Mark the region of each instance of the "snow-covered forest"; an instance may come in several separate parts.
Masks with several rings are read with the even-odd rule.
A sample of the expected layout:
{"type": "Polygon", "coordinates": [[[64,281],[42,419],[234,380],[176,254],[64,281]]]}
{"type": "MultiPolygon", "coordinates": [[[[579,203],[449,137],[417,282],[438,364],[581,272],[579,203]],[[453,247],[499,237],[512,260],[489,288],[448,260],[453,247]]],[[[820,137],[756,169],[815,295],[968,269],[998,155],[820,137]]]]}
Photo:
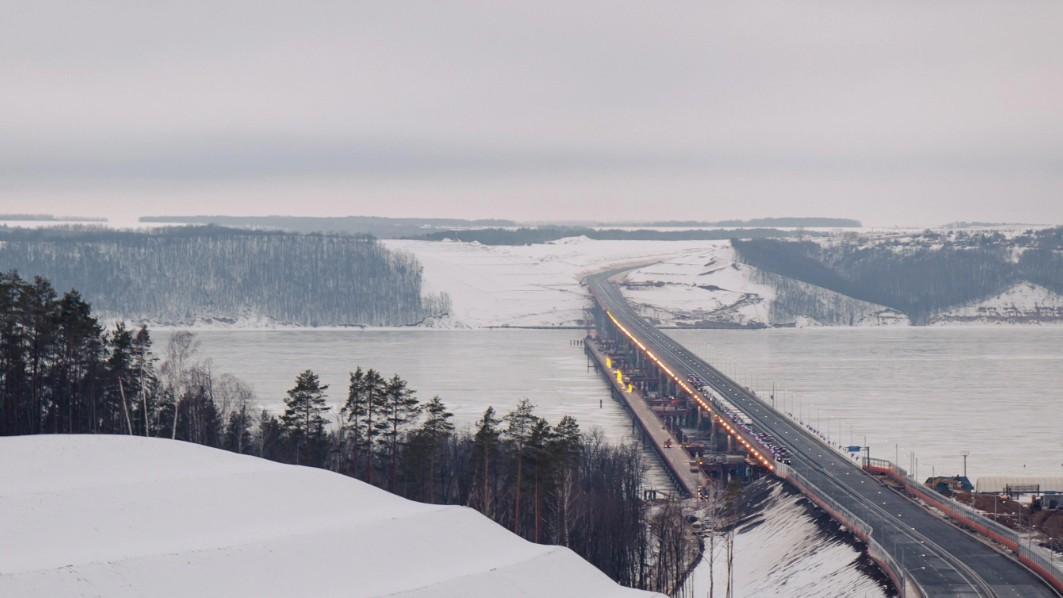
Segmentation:
{"type": "Polygon", "coordinates": [[[386,249],[372,237],[338,234],[304,234],[205,227],[179,227],[139,232],[83,228],[53,229],[0,229],[0,271],[17,271],[24,277],[44,276],[59,290],[77,288],[102,316],[171,325],[255,322],[286,325],[389,326],[413,325],[449,309],[446,296],[422,296],[422,269],[415,257],[386,249]]]}
{"type": "MultiPolygon", "coordinates": [[[[731,241],[739,260],[760,270],[820,287],[863,301],[888,307],[904,313],[916,324],[933,322],[951,310],[1007,293],[1011,289],[1032,283],[1053,293],[1063,293],[1063,227],[1007,235],[997,232],[928,231],[915,235],[868,237],[852,235],[823,242],[759,239],[731,241]]],[[[1063,319],[1054,303],[1035,307],[1031,317],[1042,320],[1063,319]]]]}

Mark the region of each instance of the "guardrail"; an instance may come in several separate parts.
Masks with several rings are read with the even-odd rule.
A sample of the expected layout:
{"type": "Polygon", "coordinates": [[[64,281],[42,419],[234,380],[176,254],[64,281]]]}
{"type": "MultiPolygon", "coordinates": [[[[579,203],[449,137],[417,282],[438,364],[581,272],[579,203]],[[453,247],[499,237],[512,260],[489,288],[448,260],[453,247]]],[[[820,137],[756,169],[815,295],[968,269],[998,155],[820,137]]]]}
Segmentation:
{"type": "Polygon", "coordinates": [[[865,458],[863,468],[870,472],[884,475],[901,484],[907,493],[924,502],[935,507],[959,525],[990,539],[1008,548],[1020,562],[1043,579],[1057,591],[1063,593],[1063,559],[1058,559],[1050,552],[1032,545],[1032,537],[1024,535],[991,519],[973,508],[941,494],[912,479],[905,470],[886,460],[865,458]]]}
{"type": "Polygon", "coordinates": [[[816,485],[794,470],[781,463],[777,469],[777,474],[797,487],[802,493],[830,515],[836,521],[843,523],[850,531],[867,545],[868,555],[891,579],[902,598],[913,596],[927,596],[925,591],[906,568],[902,567],[896,560],[874,537],[874,528],[862,520],[841,504],[819,489],[816,485]]]}

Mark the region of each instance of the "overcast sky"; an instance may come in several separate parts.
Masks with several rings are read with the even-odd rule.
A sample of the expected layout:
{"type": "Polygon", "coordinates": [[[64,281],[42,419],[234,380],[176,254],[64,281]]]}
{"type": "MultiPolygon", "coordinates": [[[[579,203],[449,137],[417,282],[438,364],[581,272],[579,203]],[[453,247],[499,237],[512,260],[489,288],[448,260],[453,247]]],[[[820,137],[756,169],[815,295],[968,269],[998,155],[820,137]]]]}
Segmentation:
{"type": "Polygon", "coordinates": [[[503,217],[521,219],[708,219],[778,215],[852,216],[874,225],[927,225],[961,219],[1063,224],[1063,2],[877,1],[800,2],[467,1],[289,2],[212,0],[168,2],[15,0],[6,4],[0,26],[0,212],[129,215],[176,213],[503,217]]]}

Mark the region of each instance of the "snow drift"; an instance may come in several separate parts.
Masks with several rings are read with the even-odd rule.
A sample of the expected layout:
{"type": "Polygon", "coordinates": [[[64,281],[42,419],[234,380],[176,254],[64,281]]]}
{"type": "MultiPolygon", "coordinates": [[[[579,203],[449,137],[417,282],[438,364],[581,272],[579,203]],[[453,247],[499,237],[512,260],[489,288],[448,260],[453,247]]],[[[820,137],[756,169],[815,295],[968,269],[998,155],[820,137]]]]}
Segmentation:
{"type": "Polygon", "coordinates": [[[528,543],[470,509],[422,504],[402,499],[356,480],[327,471],[287,465],[181,442],[125,436],[31,436],[0,438],[0,596],[339,596],[464,597],[487,596],[574,596],[632,597],[652,595],[621,587],[566,548],[528,543]]]}

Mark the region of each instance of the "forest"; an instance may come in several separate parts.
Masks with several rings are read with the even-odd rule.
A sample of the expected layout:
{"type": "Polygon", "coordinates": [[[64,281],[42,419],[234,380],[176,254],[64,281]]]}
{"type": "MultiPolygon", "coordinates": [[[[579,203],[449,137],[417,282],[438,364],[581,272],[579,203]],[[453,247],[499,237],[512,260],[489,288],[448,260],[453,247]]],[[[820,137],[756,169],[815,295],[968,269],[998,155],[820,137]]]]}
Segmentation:
{"type": "Polygon", "coordinates": [[[302,234],[207,227],[175,227],[142,232],[88,228],[32,229],[0,228],[0,270],[45,277],[61,290],[76,288],[100,313],[116,318],[183,326],[199,321],[233,323],[242,319],[263,320],[283,325],[392,326],[412,325],[450,310],[446,296],[422,296],[422,268],[413,256],[388,250],[372,237],[340,234],[302,234]]]}
{"type": "Polygon", "coordinates": [[[639,226],[658,227],[726,227],[743,228],[766,227],[801,228],[860,228],[863,224],[858,220],[843,218],[819,217],[763,217],[765,218],[737,219],[710,221],[686,220],[659,221],[655,222],[638,223],[639,226]]]}
{"type": "Polygon", "coordinates": [[[925,323],[934,313],[993,296],[1022,281],[1029,281],[1063,294],[1063,228],[1028,231],[1015,237],[1007,237],[999,233],[953,231],[945,232],[927,231],[915,237],[900,238],[871,243],[857,235],[837,244],[771,239],[732,240],[732,244],[740,260],[761,270],[822,287],[859,299],[893,308],[908,315],[915,324],[925,323]]]}
{"type": "Polygon", "coordinates": [[[157,354],[148,327],[127,328],[121,321],[105,329],[77,290],[59,295],[43,277],[26,280],[11,272],[0,277],[0,435],[51,433],[95,433],[152,436],[192,442],[287,463],[323,468],[354,477],[415,501],[469,506],[530,541],[567,546],[623,585],[671,592],[677,588],[700,553],[698,539],[691,535],[676,502],[651,504],[642,499],[645,465],[637,445],[609,445],[598,433],[586,433],[571,416],[552,423],[538,416],[531,401],[522,400],[504,415],[489,406],[471,431],[456,432],[448,406],[438,396],[423,401],[402,377],[353,366],[347,388],[328,389],[310,368],[297,375],[286,395],[281,413],[258,409],[250,384],[218,371],[199,354],[199,342],[192,332],[177,332],[157,354]],[[330,391],[340,399],[337,410],[328,399],[330,391]]]}

